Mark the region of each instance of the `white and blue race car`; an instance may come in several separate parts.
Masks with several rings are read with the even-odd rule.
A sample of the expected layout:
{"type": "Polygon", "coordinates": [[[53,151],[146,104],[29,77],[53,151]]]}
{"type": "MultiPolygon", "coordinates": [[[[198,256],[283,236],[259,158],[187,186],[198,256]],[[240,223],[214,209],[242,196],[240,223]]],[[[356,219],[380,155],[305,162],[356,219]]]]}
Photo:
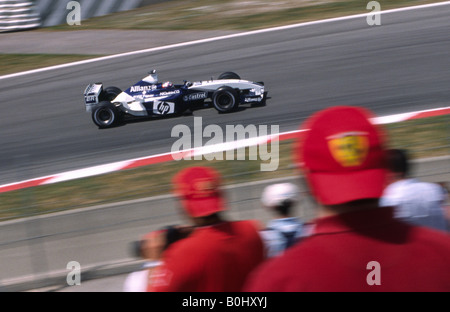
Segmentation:
{"type": "Polygon", "coordinates": [[[264,105],[267,97],[263,82],[254,82],[241,79],[236,73],[230,72],[223,73],[216,79],[192,82],[186,81],[182,84],[176,86],[170,82],[159,83],[156,70],[151,70],[149,74],[140,81],[123,91],[116,87],[103,88],[103,83],[93,83],[88,85],[84,92],[86,111],[92,114],[92,121],[100,128],[107,128],[115,126],[123,122],[127,116],[148,118],[157,116],[178,115],[182,114],[189,110],[212,106],[220,113],[228,113],[236,110],[240,104],[250,103],[264,105]]]}

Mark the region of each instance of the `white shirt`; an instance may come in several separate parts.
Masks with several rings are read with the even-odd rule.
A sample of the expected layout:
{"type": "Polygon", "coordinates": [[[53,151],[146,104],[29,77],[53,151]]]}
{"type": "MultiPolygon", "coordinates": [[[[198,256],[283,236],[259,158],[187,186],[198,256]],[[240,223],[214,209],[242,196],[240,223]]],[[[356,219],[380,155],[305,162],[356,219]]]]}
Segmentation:
{"type": "Polygon", "coordinates": [[[123,292],[146,292],[149,281],[149,273],[148,269],[154,267],[161,265],[163,263],[160,261],[150,261],[145,263],[141,269],[137,271],[129,273],[126,278],[124,282],[123,288],[123,292]]]}
{"type": "Polygon", "coordinates": [[[300,219],[294,218],[284,218],[280,219],[274,219],[269,221],[267,229],[260,231],[260,234],[263,240],[265,246],[266,252],[267,257],[272,257],[282,254],[287,247],[288,237],[284,235],[292,235],[293,242],[299,240],[303,235],[303,224],[300,219]]]}
{"type": "Polygon", "coordinates": [[[415,179],[404,179],[390,184],[385,190],[383,195],[380,200],[380,207],[395,207],[394,217],[402,219],[413,224],[431,227],[441,230],[447,230],[447,225],[443,206],[445,199],[445,194],[443,188],[437,184],[419,181],[415,179]]]}

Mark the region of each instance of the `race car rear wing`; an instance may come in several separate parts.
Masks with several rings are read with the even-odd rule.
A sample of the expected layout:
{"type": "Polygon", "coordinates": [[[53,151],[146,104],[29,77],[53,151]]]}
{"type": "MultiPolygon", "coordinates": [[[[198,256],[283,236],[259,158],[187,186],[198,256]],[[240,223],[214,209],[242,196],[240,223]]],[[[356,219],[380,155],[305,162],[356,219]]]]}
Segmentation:
{"type": "Polygon", "coordinates": [[[95,106],[99,103],[100,99],[99,99],[101,94],[103,90],[103,84],[101,83],[92,83],[94,84],[89,84],[86,88],[84,92],[84,98],[86,109],[87,112],[91,112],[95,106]]]}

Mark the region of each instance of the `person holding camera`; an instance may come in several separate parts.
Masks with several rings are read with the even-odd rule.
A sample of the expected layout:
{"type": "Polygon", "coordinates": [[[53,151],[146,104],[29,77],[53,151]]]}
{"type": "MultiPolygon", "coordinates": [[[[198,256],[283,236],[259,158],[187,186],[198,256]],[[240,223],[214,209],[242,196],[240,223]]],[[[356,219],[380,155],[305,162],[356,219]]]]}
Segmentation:
{"type": "Polygon", "coordinates": [[[149,275],[147,291],[156,292],[233,292],[240,291],[250,271],[251,271],[265,259],[263,243],[258,232],[260,228],[256,222],[248,220],[240,221],[227,221],[221,214],[226,208],[226,204],[220,189],[220,175],[210,167],[190,167],[179,172],[173,179],[174,191],[180,201],[181,210],[190,221],[193,226],[180,238],[167,246],[167,232],[163,231],[157,232],[147,240],[153,260],[160,260],[162,265],[149,270],[149,275]]]}
{"type": "MultiPolygon", "coordinates": [[[[154,242],[152,238],[157,235],[160,235],[162,230],[153,231],[146,234],[139,240],[131,242],[130,247],[130,251],[132,255],[136,258],[141,259],[145,261],[140,267],[139,269],[128,274],[125,279],[122,290],[124,292],[144,292],[147,290],[148,272],[149,269],[161,265],[161,261],[157,260],[150,260],[156,258],[154,255],[154,250],[152,244],[154,242]]],[[[168,236],[169,231],[163,230],[167,232],[166,236],[168,236]]]]}

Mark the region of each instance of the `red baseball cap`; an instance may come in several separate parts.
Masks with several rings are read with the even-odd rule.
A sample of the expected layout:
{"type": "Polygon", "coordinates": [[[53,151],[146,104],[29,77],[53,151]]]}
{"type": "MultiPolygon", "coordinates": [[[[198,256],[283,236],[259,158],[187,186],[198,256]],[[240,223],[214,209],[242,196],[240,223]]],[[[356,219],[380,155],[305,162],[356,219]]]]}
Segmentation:
{"type": "Polygon", "coordinates": [[[323,110],[315,114],[304,123],[302,129],[306,129],[302,134],[295,148],[295,156],[298,163],[303,169],[310,188],[318,202],[327,205],[335,205],[361,199],[378,198],[382,195],[386,182],[387,171],[386,167],[384,143],[384,136],[380,131],[370,120],[373,116],[368,110],[359,107],[343,106],[338,106],[323,110]]]}
{"type": "Polygon", "coordinates": [[[184,208],[191,217],[199,217],[206,216],[225,210],[224,200],[223,199],[219,188],[221,184],[220,174],[213,169],[208,167],[191,167],[182,170],[173,178],[174,190],[175,194],[180,197],[184,208]]]}

